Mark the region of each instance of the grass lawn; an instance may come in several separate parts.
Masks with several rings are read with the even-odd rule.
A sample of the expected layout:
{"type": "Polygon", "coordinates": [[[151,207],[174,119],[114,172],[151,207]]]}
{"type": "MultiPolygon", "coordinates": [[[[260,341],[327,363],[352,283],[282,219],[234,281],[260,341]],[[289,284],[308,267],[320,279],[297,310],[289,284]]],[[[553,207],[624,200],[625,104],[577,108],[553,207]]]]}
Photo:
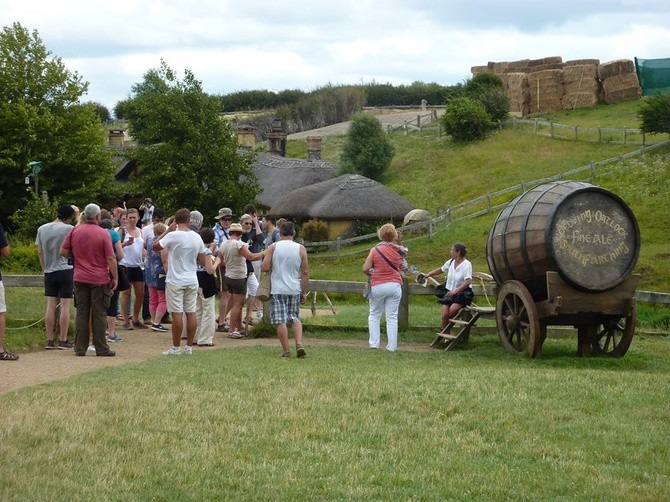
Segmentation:
{"type": "Polygon", "coordinates": [[[540,361],[514,357],[503,352],[493,335],[474,336],[469,350],[395,353],[333,346],[308,346],[308,359],[279,360],[276,348],[259,347],[201,352],[191,357],[158,358],[139,364],[110,368],[0,396],[2,456],[0,464],[0,499],[5,500],[149,500],[293,500],[504,499],[660,500],[670,498],[670,404],[665,391],[670,373],[670,348],[667,338],[640,338],[626,359],[575,359],[573,340],[551,342],[540,361]]]}

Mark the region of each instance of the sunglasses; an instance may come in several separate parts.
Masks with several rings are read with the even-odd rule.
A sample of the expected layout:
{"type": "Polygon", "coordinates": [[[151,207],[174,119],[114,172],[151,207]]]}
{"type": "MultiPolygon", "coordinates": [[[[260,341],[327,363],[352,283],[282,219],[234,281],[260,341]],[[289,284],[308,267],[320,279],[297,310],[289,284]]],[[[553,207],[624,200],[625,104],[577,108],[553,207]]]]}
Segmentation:
{"type": "Polygon", "coordinates": [[[253,224],[250,222],[245,222],[244,221],[243,225],[249,226],[253,224]]]}

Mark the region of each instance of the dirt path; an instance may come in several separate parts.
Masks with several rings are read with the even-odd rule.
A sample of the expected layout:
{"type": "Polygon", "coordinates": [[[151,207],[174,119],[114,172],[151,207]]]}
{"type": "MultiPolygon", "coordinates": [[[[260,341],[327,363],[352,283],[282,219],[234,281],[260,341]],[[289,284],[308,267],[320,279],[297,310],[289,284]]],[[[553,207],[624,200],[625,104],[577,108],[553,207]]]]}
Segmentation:
{"type": "MultiPolygon", "coordinates": [[[[91,353],[84,357],[75,357],[73,350],[38,350],[21,353],[18,362],[0,362],[0,394],[26,387],[60,380],[75,375],[101,368],[139,362],[156,357],[164,357],[161,352],[171,345],[171,337],[169,333],[159,333],[146,329],[128,331],[120,331],[123,341],[109,346],[117,352],[116,358],[98,357],[91,353]]],[[[213,348],[204,348],[194,347],[194,358],[200,352],[250,346],[268,346],[276,348],[278,355],[280,351],[279,343],[276,338],[265,338],[236,340],[228,338],[226,333],[216,333],[213,348]]],[[[311,339],[305,337],[305,346],[309,355],[309,346],[335,345],[367,348],[367,340],[333,340],[311,339]]],[[[400,342],[398,350],[411,351],[427,351],[432,350],[425,344],[413,344],[400,342]]]]}

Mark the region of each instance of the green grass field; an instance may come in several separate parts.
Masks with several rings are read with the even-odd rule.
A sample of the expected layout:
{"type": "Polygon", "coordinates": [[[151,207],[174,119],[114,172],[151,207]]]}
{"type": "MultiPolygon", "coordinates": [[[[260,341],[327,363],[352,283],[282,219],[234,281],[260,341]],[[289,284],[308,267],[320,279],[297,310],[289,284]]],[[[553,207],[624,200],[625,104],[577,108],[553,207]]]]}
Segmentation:
{"type": "Polygon", "coordinates": [[[331,346],[308,346],[308,359],[279,360],[276,348],[261,347],[200,352],[189,358],[157,358],[144,363],[106,369],[0,396],[2,456],[0,467],[0,499],[5,500],[459,500],[664,500],[670,496],[670,404],[663,391],[670,375],[670,346],[659,337],[637,339],[635,352],[619,360],[575,358],[573,342],[557,340],[547,346],[542,360],[519,359],[503,352],[493,336],[477,336],[469,350],[395,353],[331,346]]]}

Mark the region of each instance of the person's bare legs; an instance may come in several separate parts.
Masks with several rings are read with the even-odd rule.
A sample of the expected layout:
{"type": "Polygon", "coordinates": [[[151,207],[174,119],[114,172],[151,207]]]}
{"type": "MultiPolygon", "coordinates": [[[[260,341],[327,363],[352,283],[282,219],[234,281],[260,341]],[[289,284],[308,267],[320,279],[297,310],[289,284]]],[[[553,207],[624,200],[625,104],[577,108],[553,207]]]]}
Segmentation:
{"type": "Polygon", "coordinates": [[[219,317],[217,323],[219,326],[225,324],[225,320],[228,313],[228,305],[231,295],[228,291],[221,291],[219,299],[219,317]]]}
{"type": "Polygon", "coordinates": [[[290,352],[289,346],[288,335],[288,328],[286,323],[277,325],[277,333],[282,349],[283,355],[290,352]]]}
{"type": "MultiPolygon", "coordinates": [[[[194,338],[197,327],[197,318],[195,312],[186,312],[186,322],[187,340],[186,344],[189,346],[193,345],[194,338]]],[[[174,341],[174,335],[173,338],[174,341]]]]}
{"type": "Polygon", "coordinates": [[[70,307],[71,305],[71,298],[60,298],[60,316],[59,320],[60,338],[61,341],[67,341],[68,337],[69,326],[71,317],[70,307]]]}
{"type": "Polygon", "coordinates": [[[133,313],[133,322],[141,322],[140,312],[143,304],[144,298],[144,282],[136,281],[131,283],[134,292],[133,313]]]}
{"type": "Polygon", "coordinates": [[[47,340],[52,342],[54,338],[53,336],[55,324],[55,318],[59,297],[47,297],[47,302],[45,314],[45,325],[47,340]]]}
{"type": "Polygon", "coordinates": [[[231,294],[231,301],[232,307],[230,313],[230,328],[229,330],[231,333],[235,331],[240,332],[242,329],[242,311],[244,303],[245,298],[245,294],[231,294]]]}
{"type": "Polygon", "coordinates": [[[120,296],[120,305],[124,323],[124,327],[129,324],[129,312],[130,296],[133,288],[129,288],[121,293],[120,296]]]}
{"type": "Polygon", "coordinates": [[[302,338],[303,332],[302,323],[299,321],[295,321],[292,325],[296,348],[298,348],[302,346],[302,338]]]}
{"type": "Polygon", "coordinates": [[[172,319],[171,330],[172,328],[172,341],[174,347],[180,347],[181,342],[181,338],[183,327],[183,312],[170,312],[172,319]]]}

